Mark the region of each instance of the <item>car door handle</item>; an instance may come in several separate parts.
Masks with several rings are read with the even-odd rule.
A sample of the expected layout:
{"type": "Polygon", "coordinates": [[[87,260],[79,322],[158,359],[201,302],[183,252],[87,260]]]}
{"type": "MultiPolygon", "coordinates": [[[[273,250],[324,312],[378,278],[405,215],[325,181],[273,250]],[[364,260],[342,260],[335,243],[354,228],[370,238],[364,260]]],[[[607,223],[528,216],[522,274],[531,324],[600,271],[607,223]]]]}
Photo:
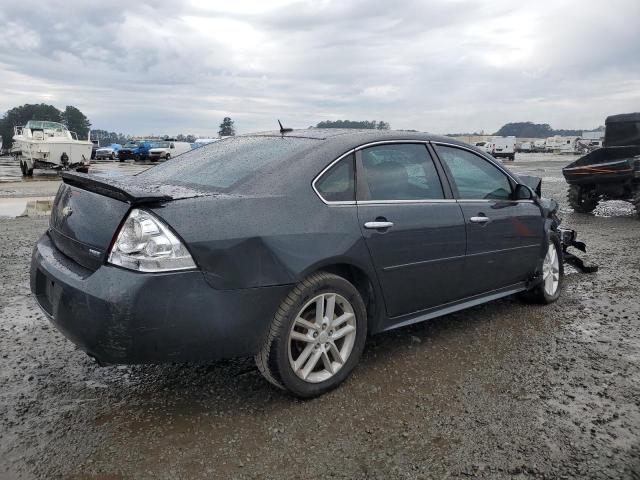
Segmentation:
{"type": "Polygon", "coordinates": [[[489,218],[485,216],[474,216],[470,218],[470,222],[474,223],[483,224],[484,224],[490,221],[490,218],[489,218]]]}
{"type": "Polygon", "coordinates": [[[394,223],[393,222],[385,221],[372,221],[370,222],[366,222],[364,225],[365,228],[370,229],[384,229],[388,228],[393,227],[394,223]]]}

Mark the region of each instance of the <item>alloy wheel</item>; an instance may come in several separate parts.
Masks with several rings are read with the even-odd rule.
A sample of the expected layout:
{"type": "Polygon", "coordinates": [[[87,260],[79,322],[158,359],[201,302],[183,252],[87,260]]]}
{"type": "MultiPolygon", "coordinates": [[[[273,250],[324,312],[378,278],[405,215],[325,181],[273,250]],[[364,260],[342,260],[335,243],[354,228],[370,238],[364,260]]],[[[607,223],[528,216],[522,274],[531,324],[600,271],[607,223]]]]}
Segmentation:
{"type": "Polygon", "coordinates": [[[555,295],[559,285],[560,273],[559,262],[559,258],[556,246],[552,241],[548,248],[543,264],[543,280],[545,293],[550,296],[555,295]]]}
{"type": "Polygon", "coordinates": [[[353,307],[343,296],[335,293],[324,293],[316,296],[304,305],[297,315],[289,332],[288,345],[288,352],[290,365],[295,374],[304,381],[311,383],[317,383],[325,381],[334,376],[344,365],[351,354],[356,338],[356,319],[353,307]]]}

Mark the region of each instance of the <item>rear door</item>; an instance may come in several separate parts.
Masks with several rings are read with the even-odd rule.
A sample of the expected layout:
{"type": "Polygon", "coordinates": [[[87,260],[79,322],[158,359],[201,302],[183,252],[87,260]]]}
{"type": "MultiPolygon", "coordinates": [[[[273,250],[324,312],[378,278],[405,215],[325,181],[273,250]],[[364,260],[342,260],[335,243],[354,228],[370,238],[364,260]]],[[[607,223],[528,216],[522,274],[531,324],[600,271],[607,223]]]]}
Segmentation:
{"type": "Polygon", "coordinates": [[[357,207],[361,230],[365,239],[382,288],[388,315],[394,317],[437,306],[457,298],[457,288],[462,279],[466,243],[464,218],[447,185],[441,182],[442,168],[433,161],[425,143],[401,143],[395,142],[371,146],[357,151],[357,207]]]}
{"type": "Polygon", "coordinates": [[[464,274],[464,289],[467,296],[484,293],[523,282],[533,274],[541,254],[544,222],[539,207],[531,200],[513,200],[515,182],[507,173],[485,158],[469,150],[452,145],[434,144],[435,150],[451,181],[452,187],[463,214],[467,228],[467,247],[464,274]]]}

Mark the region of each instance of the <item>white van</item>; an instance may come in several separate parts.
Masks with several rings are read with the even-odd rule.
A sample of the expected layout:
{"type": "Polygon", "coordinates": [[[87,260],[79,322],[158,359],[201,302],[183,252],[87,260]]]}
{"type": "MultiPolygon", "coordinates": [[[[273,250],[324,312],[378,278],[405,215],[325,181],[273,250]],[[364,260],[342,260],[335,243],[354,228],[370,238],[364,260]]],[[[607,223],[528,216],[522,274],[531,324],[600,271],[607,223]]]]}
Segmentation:
{"type": "Polygon", "coordinates": [[[476,142],[474,145],[479,149],[487,153],[491,154],[493,150],[494,146],[492,142],[490,141],[479,141],[481,142],[476,142]]]}
{"type": "Polygon", "coordinates": [[[149,150],[149,159],[152,161],[156,161],[160,159],[164,159],[166,160],[190,151],[192,148],[191,144],[187,142],[180,142],[172,140],[163,140],[154,142],[149,150]]]}
{"type": "Polygon", "coordinates": [[[515,159],[516,136],[508,136],[506,137],[493,137],[492,141],[493,145],[493,150],[492,155],[496,158],[506,158],[512,161],[515,159]]]}

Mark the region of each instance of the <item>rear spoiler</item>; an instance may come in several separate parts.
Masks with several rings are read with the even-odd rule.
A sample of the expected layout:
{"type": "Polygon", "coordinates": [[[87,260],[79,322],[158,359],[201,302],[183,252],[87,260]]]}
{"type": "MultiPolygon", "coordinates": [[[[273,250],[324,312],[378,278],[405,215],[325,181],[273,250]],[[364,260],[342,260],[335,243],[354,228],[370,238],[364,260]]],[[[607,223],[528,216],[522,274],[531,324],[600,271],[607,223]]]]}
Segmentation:
{"type": "Polygon", "coordinates": [[[132,205],[153,202],[166,202],[174,199],[174,196],[159,192],[156,188],[146,188],[142,185],[131,182],[120,181],[118,179],[106,177],[99,177],[92,175],[67,171],[62,172],[62,179],[64,183],[97,193],[115,199],[126,202],[132,205]]]}

